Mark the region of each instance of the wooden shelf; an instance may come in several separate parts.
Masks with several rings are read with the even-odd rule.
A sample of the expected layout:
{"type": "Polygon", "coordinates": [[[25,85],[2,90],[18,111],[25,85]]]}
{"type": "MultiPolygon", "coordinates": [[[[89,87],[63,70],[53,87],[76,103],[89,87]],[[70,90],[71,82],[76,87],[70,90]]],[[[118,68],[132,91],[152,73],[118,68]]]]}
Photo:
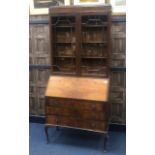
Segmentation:
{"type": "Polygon", "coordinates": [[[88,28],[86,27],[91,28],[101,28],[108,27],[107,23],[106,23],[102,25],[92,25],[84,24],[83,22],[82,27],[88,28]]]}
{"type": "Polygon", "coordinates": [[[75,58],[75,56],[53,56],[56,58],[75,58]]]}
{"type": "MultiPolygon", "coordinates": [[[[103,66],[99,65],[95,67],[98,69],[98,68],[107,69],[107,66],[103,66]]],[[[90,66],[82,65],[81,68],[89,67],[90,66]]]]}
{"type": "Polygon", "coordinates": [[[99,42],[94,41],[90,41],[88,42],[82,42],[82,44],[107,44],[107,41],[99,42]]]}
{"type": "Polygon", "coordinates": [[[108,57],[103,57],[101,56],[102,57],[97,56],[99,57],[95,56],[97,57],[91,56],[87,57],[89,56],[84,56],[80,58],[85,59],[108,59],[108,57]]]}
{"type": "Polygon", "coordinates": [[[64,25],[66,26],[61,25],[57,26],[53,25],[53,28],[75,28],[75,25],[64,25]]]}
{"type": "Polygon", "coordinates": [[[66,44],[70,45],[71,44],[75,44],[75,42],[56,42],[53,44],[66,44]]]}

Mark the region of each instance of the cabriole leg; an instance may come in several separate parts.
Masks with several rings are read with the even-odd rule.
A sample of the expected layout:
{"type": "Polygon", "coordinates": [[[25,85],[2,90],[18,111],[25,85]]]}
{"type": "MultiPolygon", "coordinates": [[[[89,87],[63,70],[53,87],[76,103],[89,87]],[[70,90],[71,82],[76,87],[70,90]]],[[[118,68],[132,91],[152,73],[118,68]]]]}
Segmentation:
{"type": "Polygon", "coordinates": [[[46,126],[44,127],[46,138],[47,145],[49,143],[48,130],[48,126],[46,126]]]}
{"type": "Polygon", "coordinates": [[[108,151],[107,150],[107,144],[108,138],[108,134],[104,134],[104,152],[108,151]]]}

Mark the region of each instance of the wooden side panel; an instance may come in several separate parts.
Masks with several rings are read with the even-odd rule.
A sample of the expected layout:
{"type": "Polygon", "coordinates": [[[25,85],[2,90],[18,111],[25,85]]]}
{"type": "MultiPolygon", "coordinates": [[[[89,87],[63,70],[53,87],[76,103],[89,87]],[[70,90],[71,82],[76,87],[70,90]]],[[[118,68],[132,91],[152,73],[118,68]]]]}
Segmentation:
{"type": "Polygon", "coordinates": [[[29,59],[31,64],[50,64],[50,60],[49,45],[49,29],[48,25],[44,25],[39,24],[35,25],[30,25],[30,57],[33,57],[29,59]],[[32,58],[34,59],[32,60],[31,60],[32,58]]]}
{"type": "Polygon", "coordinates": [[[33,26],[30,26],[29,29],[29,64],[34,64],[34,58],[33,45],[33,37],[32,36],[33,26]]]}
{"type": "MultiPolygon", "coordinates": [[[[126,73],[124,72],[111,72],[111,89],[110,93],[111,109],[111,122],[114,123],[125,124],[126,122],[126,73]]],[[[126,24],[125,22],[122,22],[118,23],[113,23],[112,26],[112,59],[111,66],[114,67],[125,67],[126,65],[126,24]]]]}
{"type": "Polygon", "coordinates": [[[36,111],[36,107],[37,109],[36,104],[36,74],[35,70],[30,70],[29,73],[29,110],[30,114],[33,114],[34,115],[36,111]]]}
{"type": "Polygon", "coordinates": [[[29,74],[30,76],[30,84],[29,82],[30,88],[29,87],[30,97],[29,102],[30,106],[30,114],[37,115],[44,115],[45,99],[45,91],[49,76],[50,76],[50,70],[48,69],[32,69],[29,74]]]}
{"type": "Polygon", "coordinates": [[[36,113],[36,97],[32,95],[29,95],[29,112],[31,115],[35,115],[36,113]]]}
{"type": "Polygon", "coordinates": [[[111,81],[110,102],[112,103],[111,106],[111,122],[115,123],[124,124],[125,124],[126,120],[125,115],[126,117],[126,74],[123,72],[114,72],[112,73],[111,74],[111,81]]]}
{"type": "Polygon", "coordinates": [[[37,110],[39,116],[39,114],[43,115],[45,110],[44,111],[45,103],[45,91],[47,84],[50,74],[50,70],[48,69],[37,69],[37,74],[36,72],[37,76],[36,80],[37,82],[36,88],[37,92],[37,99],[38,108],[37,110]]]}
{"type": "Polygon", "coordinates": [[[125,67],[126,63],[125,64],[126,50],[126,23],[116,23],[118,24],[113,24],[112,27],[112,62],[111,66],[114,67],[125,67]]]}
{"type": "Polygon", "coordinates": [[[36,75],[37,74],[36,78],[37,82],[37,85],[44,86],[46,86],[50,75],[50,73],[49,69],[37,69],[36,75]]]}

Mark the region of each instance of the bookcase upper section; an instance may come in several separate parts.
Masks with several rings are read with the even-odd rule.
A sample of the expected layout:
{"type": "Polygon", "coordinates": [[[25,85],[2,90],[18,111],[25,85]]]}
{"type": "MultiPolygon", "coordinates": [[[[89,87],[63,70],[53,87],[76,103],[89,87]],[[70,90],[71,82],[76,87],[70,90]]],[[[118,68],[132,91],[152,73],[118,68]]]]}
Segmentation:
{"type": "Polygon", "coordinates": [[[65,75],[95,77],[108,77],[109,75],[110,64],[111,52],[111,5],[100,5],[98,6],[74,6],[54,7],[49,9],[49,18],[50,38],[50,42],[52,73],[54,75],[65,75]]]}

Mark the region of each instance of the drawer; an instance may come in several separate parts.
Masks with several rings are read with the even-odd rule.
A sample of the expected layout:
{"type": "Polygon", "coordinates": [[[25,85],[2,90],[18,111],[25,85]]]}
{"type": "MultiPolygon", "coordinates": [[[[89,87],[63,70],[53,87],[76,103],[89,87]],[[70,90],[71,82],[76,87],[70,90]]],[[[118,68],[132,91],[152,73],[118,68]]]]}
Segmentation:
{"type": "Polygon", "coordinates": [[[69,100],[63,99],[65,100],[57,99],[48,98],[46,101],[46,105],[49,106],[55,107],[59,107],[67,109],[69,108],[83,110],[104,111],[107,109],[107,103],[104,103],[92,101],[81,101],[73,100],[69,100]]]}
{"type": "Polygon", "coordinates": [[[77,128],[92,130],[102,131],[106,131],[107,129],[107,122],[105,121],[98,121],[86,120],[82,120],[81,122],[81,119],[73,117],[72,118],[68,117],[65,117],[59,116],[50,115],[46,117],[46,123],[48,124],[64,126],[72,127],[77,128]]]}
{"type": "Polygon", "coordinates": [[[66,109],[66,108],[57,107],[47,106],[46,109],[46,114],[49,115],[58,115],[72,117],[78,117],[83,119],[98,120],[107,120],[107,116],[106,112],[97,111],[91,110],[87,110],[81,109],[83,110],[76,108],[78,109],[74,108],[70,108],[66,109]]]}

